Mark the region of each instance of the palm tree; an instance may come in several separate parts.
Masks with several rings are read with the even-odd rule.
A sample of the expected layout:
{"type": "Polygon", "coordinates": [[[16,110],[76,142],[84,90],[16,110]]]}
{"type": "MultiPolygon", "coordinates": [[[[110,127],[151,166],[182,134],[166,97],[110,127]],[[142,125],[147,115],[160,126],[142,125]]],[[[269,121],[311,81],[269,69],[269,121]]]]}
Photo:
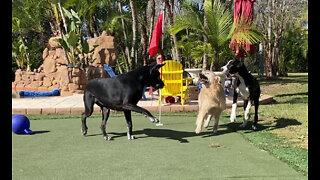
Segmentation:
{"type": "MultiPolygon", "coordinates": [[[[193,34],[198,36],[198,38],[191,38],[195,40],[197,45],[192,50],[195,52],[191,53],[195,59],[197,59],[205,54],[207,54],[211,62],[210,70],[213,70],[213,62],[218,63],[220,53],[225,50],[225,47],[228,46],[229,41],[232,37],[242,42],[249,42],[253,44],[259,41],[261,37],[257,31],[252,28],[247,31],[238,31],[238,27],[234,25],[233,20],[232,12],[227,8],[221,2],[217,0],[212,4],[211,0],[206,0],[203,5],[203,12],[199,11],[198,7],[199,6],[192,1],[186,0],[182,6],[183,13],[182,13],[176,17],[174,26],[172,26],[170,30],[174,35],[182,31],[189,31],[193,32],[193,34]],[[206,24],[204,24],[204,16],[206,20],[206,24]],[[206,42],[202,41],[202,39],[206,39],[206,42]]],[[[206,62],[203,62],[203,67],[208,69],[206,62]]]]}

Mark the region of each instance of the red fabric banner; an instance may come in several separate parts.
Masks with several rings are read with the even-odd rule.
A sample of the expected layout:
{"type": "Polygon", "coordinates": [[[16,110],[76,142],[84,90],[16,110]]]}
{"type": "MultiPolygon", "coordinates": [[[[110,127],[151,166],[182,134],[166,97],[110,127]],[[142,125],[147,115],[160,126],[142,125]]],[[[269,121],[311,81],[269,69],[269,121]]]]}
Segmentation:
{"type": "Polygon", "coordinates": [[[158,17],[158,19],[154,30],[153,31],[152,38],[150,43],[149,50],[148,50],[151,57],[155,56],[156,55],[158,51],[159,41],[162,35],[162,29],[163,19],[163,15],[161,12],[158,17]]]}

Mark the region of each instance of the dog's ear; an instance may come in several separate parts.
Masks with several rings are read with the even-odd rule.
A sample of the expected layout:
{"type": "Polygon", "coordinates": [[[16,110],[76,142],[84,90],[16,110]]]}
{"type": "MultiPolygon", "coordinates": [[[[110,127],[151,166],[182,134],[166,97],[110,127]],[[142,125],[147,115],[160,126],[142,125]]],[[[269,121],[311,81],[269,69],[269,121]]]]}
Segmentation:
{"type": "Polygon", "coordinates": [[[156,64],[155,68],[158,70],[160,68],[166,64],[167,63],[162,63],[164,64],[156,64]]]}
{"type": "Polygon", "coordinates": [[[158,69],[160,68],[166,64],[167,63],[162,63],[164,64],[156,64],[152,67],[150,72],[156,71],[160,70],[158,69]]]}
{"type": "Polygon", "coordinates": [[[221,80],[220,76],[215,76],[214,79],[214,84],[221,84],[221,80]]]}
{"type": "Polygon", "coordinates": [[[243,65],[243,62],[239,60],[234,61],[236,62],[236,67],[239,68],[243,65]]]}

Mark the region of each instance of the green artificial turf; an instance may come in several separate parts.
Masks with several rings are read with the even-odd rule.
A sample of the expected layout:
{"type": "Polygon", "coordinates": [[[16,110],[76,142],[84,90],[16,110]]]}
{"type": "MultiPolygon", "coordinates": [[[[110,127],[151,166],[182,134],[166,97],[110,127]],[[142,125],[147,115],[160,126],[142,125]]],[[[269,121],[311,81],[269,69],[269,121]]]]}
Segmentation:
{"type": "Polygon", "coordinates": [[[137,140],[128,140],[126,134],[126,123],[123,114],[112,114],[107,124],[107,133],[113,137],[114,141],[104,141],[100,131],[101,115],[93,115],[87,119],[88,131],[87,136],[82,136],[80,131],[81,127],[80,116],[29,116],[31,124],[30,129],[36,133],[32,135],[20,135],[12,134],[12,179],[30,179],[34,180],[53,179],[135,179],[225,179],[233,178],[250,179],[308,179],[301,173],[296,171],[290,166],[252,144],[240,134],[229,128],[228,117],[223,115],[217,135],[211,135],[212,125],[197,136],[194,132],[195,127],[196,113],[163,114],[162,119],[164,126],[159,127],[140,114],[133,113],[133,132],[137,140]]]}

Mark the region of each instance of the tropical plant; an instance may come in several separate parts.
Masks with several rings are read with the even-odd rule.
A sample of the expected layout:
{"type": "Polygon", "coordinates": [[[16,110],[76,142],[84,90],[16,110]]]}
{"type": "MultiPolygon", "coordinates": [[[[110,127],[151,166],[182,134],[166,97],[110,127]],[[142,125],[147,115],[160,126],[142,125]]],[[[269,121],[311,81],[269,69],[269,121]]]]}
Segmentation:
{"type": "Polygon", "coordinates": [[[15,50],[13,49],[13,56],[15,53],[15,58],[17,62],[19,68],[23,69],[24,68],[24,64],[26,61],[27,65],[27,71],[31,71],[30,70],[31,63],[29,59],[29,55],[27,51],[28,47],[25,44],[25,40],[22,34],[22,30],[20,25],[21,23],[20,19],[13,17],[12,20],[12,31],[16,31],[19,35],[18,42],[20,44],[14,43],[13,42],[13,47],[15,50]],[[19,60],[16,59],[18,58],[19,60]]]}
{"type": "MultiPolygon", "coordinates": [[[[215,1],[212,5],[212,1],[204,1],[203,12],[199,11],[198,6],[193,1],[187,0],[182,5],[182,13],[175,17],[175,25],[171,27],[170,31],[175,34],[176,34],[182,31],[188,31],[192,32],[196,36],[199,38],[193,38],[194,43],[198,45],[191,49],[191,56],[199,61],[204,54],[206,54],[209,56],[211,63],[210,69],[213,70],[213,63],[218,64],[220,55],[227,48],[230,38],[236,39],[241,42],[249,42],[252,44],[258,42],[261,38],[258,31],[253,27],[247,28],[246,27],[247,31],[237,31],[242,28],[243,24],[237,26],[233,23],[233,19],[232,14],[220,1],[215,1]],[[203,37],[206,37],[207,42],[202,41],[203,37]],[[204,25],[204,15],[206,18],[206,25],[204,25]]],[[[202,67],[207,67],[204,63],[202,67]]]]}
{"type": "Polygon", "coordinates": [[[19,69],[24,69],[25,65],[27,62],[26,52],[28,48],[23,44],[21,39],[18,41],[12,42],[12,57],[15,61],[19,69]]]}
{"type": "Polygon", "coordinates": [[[308,61],[307,57],[306,52],[308,48],[308,39],[307,35],[304,34],[302,29],[300,28],[293,28],[289,30],[288,30],[284,35],[282,43],[280,47],[281,53],[279,59],[279,75],[282,76],[287,76],[287,72],[303,72],[307,71],[308,67],[308,61]]]}
{"type": "Polygon", "coordinates": [[[81,29],[82,25],[82,23],[77,13],[71,9],[70,11],[67,10],[63,8],[63,10],[67,17],[69,21],[68,28],[66,28],[70,30],[66,35],[62,34],[62,38],[54,39],[62,46],[66,53],[69,61],[69,66],[73,67],[80,63],[87,64],[92,63],[92,53],[95,49],[98,46],[96,45],[90,50],[89,51],[89,46],[87,40],[83,37],[81,29]],[[91,56],[85,54],[89,54],[90,52],[91,56]]]}
{"type": "MultiPolygon", "coordinates": [[[[46,2],[42,0],[12,0],[12,40],[13,44],[20,42],[22,43],[21,50],[24,49],[22,53],[25,58],[23,69],[29,71],[34,68],[38,68],[42,60],[42,53],[45,46],[45,43],[50,35],[50,29],[48,17],[50,17],[50,13],[48,13],[48,7],[46,2]]],[[[15,57],[12,57],[12,62],[13,70],[23,67],[17,65],[15,57]]],[[[14,54],[18,53],[13,50],[12,51],[13,55],[14,54]]]]}

